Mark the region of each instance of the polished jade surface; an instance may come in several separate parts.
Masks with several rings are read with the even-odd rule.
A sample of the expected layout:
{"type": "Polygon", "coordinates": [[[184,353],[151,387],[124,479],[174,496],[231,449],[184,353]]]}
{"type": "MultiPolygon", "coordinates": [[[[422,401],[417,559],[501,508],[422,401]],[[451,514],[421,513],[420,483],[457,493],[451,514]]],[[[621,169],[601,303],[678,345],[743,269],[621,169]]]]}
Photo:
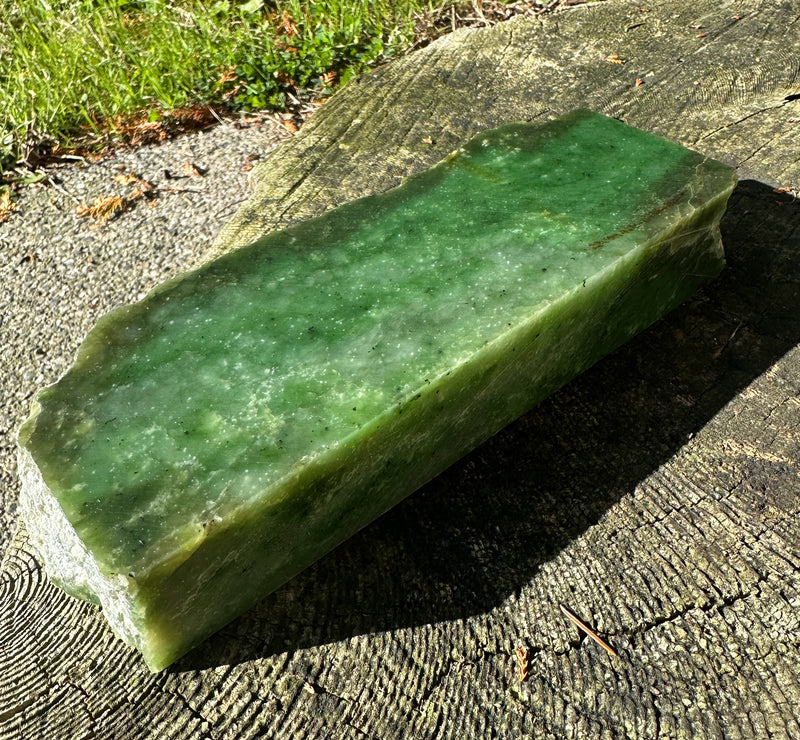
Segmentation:
{"type": "Polygon", "coordinates": [[[72,367],[56,384],[39,392],[32,415],[20,431],[23,513],[52,578],[71,593],[100,602],[116,632],[143,652],[149,667],[160,669],[415,489],[548,394],[677,304],[724,265],[717,226],[735,181],[733,169],[607,117],[581,111],[547,123],[511,125],[479,135],[443,162],[388,193],[359,200],[267,237],[158,287],[139,303],[103,316],[85,340],[72,367]]]}

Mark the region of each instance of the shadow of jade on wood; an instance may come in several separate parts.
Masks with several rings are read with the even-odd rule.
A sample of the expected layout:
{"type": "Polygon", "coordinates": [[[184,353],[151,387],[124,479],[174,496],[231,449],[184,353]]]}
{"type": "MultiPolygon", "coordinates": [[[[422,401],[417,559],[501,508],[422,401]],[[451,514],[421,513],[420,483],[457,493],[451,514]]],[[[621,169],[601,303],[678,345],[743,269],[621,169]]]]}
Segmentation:
{"type": "Polygon", "coordinates": [[[23,517],[51,579],[73,595],[99,603],[115,633],[140,651],[150,669],[159,671],[565,383],[682,301],[724,266],[718,225],[737,177],[730,167],[604,116],[579,110],[548,123],[507,126],[479,135],[440,164],[382,195],[361,199],[243,247],[155,289],[142,301],[104,316],[87,336],[72,367],[57,383],[41,391],[19,435],[23,517]]]}

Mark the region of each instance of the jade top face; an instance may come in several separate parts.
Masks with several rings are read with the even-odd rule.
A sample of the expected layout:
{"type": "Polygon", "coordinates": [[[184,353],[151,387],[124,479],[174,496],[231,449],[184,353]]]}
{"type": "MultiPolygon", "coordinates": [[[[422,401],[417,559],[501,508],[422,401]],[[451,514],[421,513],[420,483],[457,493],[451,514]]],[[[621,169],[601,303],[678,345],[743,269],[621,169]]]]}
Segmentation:
{"type": "Polygon", "coordinates": [[[547,124],[508,126],[480,136],[438,166],[383,195],[362,199],[256,242],[152,291],[142,302],[104,316],[84,341],[72,370],[38,396],[39,412],[25,424],[20,435],[73,526],[106,572],[127,572],[135,565],[146,569],[173,551],[203,523],[242,508],[309,461],[352,439],[364,426],[523,321],[651,237],[654,220],[675,218],[673,204],[686,201],[686,186],[704,157],[599,115],[580,112],[547,124]]]}

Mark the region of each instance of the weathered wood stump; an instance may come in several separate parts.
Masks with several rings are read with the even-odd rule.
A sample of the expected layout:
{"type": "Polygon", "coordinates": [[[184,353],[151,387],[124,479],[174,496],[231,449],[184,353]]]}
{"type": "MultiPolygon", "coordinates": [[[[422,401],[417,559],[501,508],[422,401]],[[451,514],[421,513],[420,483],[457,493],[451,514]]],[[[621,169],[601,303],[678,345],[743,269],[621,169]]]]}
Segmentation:
{"type": "Polygon", "coordinates": [[[153,676],[110,632],[98,611],[48,585],[23,532],[0,542],[0,738],[229,738],[800,737],[800,280],[800,203],[782,187],[800,188],[800,8],[794,2],[653,1],[641,12],[633,3],[610,0],[599,5],[452,35],[349,85],[260,167],[255,196],[220,237],[220,251],[357,196],[384,189],[439,159],[479,129],[589,106],[739,166],[742,178],[722,227],[730,266],[705,291],[548,400],[165,672],[153,676]],[[579,633],[559,612],[563,602],[608,638],[620,654],[614,659],[579,633]],[[528,653],[527,679],[520,681],[515,648],[528,653]]]}

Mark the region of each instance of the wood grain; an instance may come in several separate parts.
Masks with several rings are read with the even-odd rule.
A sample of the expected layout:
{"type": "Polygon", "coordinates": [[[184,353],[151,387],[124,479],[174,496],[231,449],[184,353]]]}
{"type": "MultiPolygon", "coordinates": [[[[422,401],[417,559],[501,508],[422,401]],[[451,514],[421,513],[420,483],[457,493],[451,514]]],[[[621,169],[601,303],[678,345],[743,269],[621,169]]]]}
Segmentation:
{"type": "MultiPolygon", "coordinates": [[[[236,621],[172,668],[154,676],[110,633],[97,609],[71,599],[47,582],[21,528],[0,553],[0,738],[101,738],[720,738],[800,738],[800,312],[800,203],[776,186],[800,187],[799,9],[794,2],[650,1],[644,14],[633,3],[610,0],[596,6],[451,35],[350,85],[326,104],[302,131],[259,165],[255,195],[220,237],[219,250],[365,193],[384,189],[441,158],[479,129],[590,106],[740,166],[742,177],[722,226],[729,266],[706,290],[562,390],[236,621]],[[619,655],[614,659],[562,617],[562,602],[611,641],[619,655]],[[519,682],[515,648],[528,649],[528,678],[519,682]]],[[[7,449],[3,465],[14,472],[7,449]]]]}

